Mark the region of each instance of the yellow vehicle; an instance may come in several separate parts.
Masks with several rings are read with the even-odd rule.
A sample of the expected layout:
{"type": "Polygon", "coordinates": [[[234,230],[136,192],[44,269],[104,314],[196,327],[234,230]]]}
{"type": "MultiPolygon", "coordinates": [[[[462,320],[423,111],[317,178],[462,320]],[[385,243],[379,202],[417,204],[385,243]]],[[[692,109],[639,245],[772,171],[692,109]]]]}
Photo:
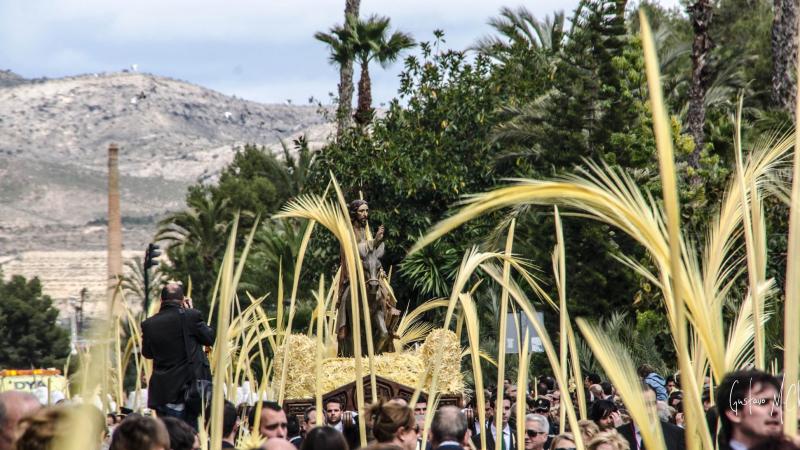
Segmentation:
{"type": "Polygon", "coordinates": [[[7,369],[5,370],[0,370],[0,392],[13,390],[20,391],[29,392],[37,396],[43,404],[55,403],[59,400],[64,398],[64,393],[68,382],[59,369],[33,369],[27,370],[7,369]]]}

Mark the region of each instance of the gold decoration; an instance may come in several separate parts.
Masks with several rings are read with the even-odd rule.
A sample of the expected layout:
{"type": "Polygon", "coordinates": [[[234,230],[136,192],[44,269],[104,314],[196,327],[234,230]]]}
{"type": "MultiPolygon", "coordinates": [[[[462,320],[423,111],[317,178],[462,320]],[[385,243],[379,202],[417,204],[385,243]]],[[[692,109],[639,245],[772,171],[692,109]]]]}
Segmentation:
{"type": "MultiPolygon", "coordinates": [[[[415,386],[418,380],[425,372],[425,367],[433,362],[437,347],[442,347],[443,353],[441,365],[438,369],[440,380],[440,392],[448,394],[464,394],[465,388],[461,370],[461,360],[462,350],[453,331],[438,329],[431,332],[419,349],[378,355],[374,356],[374,368],[377,375],[408,386],[415,386]]],[[[316,352],[316,344],[313,338],[299,334],[291,334],[284,345],[278,348],[275,357],[277,361],[282,360],[283,352],[288,349],[290,356],[287,366],[286,398],[292,399],[313,397],[315,393],[314,361],[316,352]]],[[[341,386],[355,381],[355,358],[325,358],[322,363],[322,375],[319,386],[323,393],[329,392],[341,386]]],[[[281,366],[276,366],[273,380],[280,380],[282,370],[281,366]]]]}

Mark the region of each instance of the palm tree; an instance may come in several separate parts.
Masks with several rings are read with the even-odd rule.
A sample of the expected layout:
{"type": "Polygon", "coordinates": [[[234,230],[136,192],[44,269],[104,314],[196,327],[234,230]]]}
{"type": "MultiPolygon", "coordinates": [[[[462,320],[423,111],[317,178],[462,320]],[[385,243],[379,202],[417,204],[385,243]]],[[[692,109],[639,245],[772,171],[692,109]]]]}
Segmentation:
{"type": "Polygon", "coordinates": [[[284,174],[285,181],[291,199],[304,192],[305,183],[310,174],[312,168],[315,163],[318,152],[310,148],[306,136],[303,135],[293,140],[294,151],[293,153],[288,144],[282,140],[280,142],[282,147],[284,159],[281,163],[281,169],[284,174]]]}
{"type": "MultiPolygon", "coordinates": [[[[314,34],[315,39],[330,45],[330,63],[340,66],[340,82],[338,86],[337,132],[339,136],[350,126],[353,90],[353,70],[354,50],[352,46],[353,40],[349,28],[341,25],[335,25],[328,33],[318,32],[314,34]]],[[[346,14],[345,24],[357,19],[357,14],[346,14]]]]}
{"type": "Polygon", "coordinates": [[[356,60],[360,63],[360,77],[358,85],[358,98],[355,119],[356,123],[363,126],[370,122],[373,114],[372,106],[371,83],[369,72],[369,62],[376,61],[385,68],[399,57],[400,53],[414,46],[415,42],[409,34],[397,31],[388,36],[390,21],[389,17],[381,17],[373,15],[366,20],[357,19],[350,17],[347,25],[353,38],[352,45],[356,60]]]}
{"type": "MultiPolygon", "coordinates": [[[[137,256],[131,260],[126,260],[124,264],[127,274],[122,277],[122,290],[126,301],[131,302],[136,301],[143,305],[145,289],[144,282],[144,265],[141,257],[137,256]]],[[[155,267],[150,274],[147,292],[150,300],[158,298],[159,292],[163,277],[158,267],[155,267]]]]}
{"type": "Polygon", "coordinates": [[[774,13],[771,41],[773,56],[772,91],[772,99],[774,104],[781,109],[791,112],[795,105],[796,85],[793,74],[797,61],[797,52],[798,48],[797,39],[797,7],[796,0],[775,0],[773,5],[774,13]]]}
{"type": "MultiPolygon", "coordinates": [[[[331,49],[330,62],[342,65],[348,61],[359,61],[361,73],[358,88],[358,104],[354,120],[360,125],[366,125],[372,119],[372,108],[371,83],[369,73],[369,63],[376,60],[382,67],[386,67],[397,59],[401,52],[416,45],[413,39],[408,33],[396,31],[387,38],[390,22],[390,18],[373,15],[366,20],[362,20],[354,15],[348,15],[344,25],[338,25],[332,28],[329,33],[318,32],[314,35],[316,39],[328,44],[331,49]]],[[[342,103],[340,98],[340,108],[342,103]]]]}
{"type": "Polygon", "coordinates": [[[225,243],[230,214],[226,207],[227,199],[217,201],[208,193],[197,189],[190,192],[187,199],[189,209],[172,214],[159,223],[159,228],[155,239],[170,242],[175,249],[191,247],[197,252],[206,268],[213,268],[215,260],[225,243]]]}
{"type": "Polygon", "coordinates": [[[516,49],[545,51],[550,54],[555,54],[560,51],[566,37],[565,26],[565,15],[563,11],[557,11],[552,18],[546,16],[543,21],[536,19],[527,8],[520,6],[515,10],[508,7],[501,7],[500,15],[489,20],[489,25],[497,31],[499,35],[482,37],[472,48],[479,52],[505,63],[508,56],[516,49]]]}
{"type": "MultiPolygon", "coordinates": [[[[691,56],[692,62],[692,76],[689,94],[689,104],[686,121],[689,133],[693,138],[695,145],[695,149],[689,157],[689,164],[695,168],[699,167],[700,156],[705,140],[704,130],[706,110],[705,103],[706,92],[710,82],[709,58],[713,45],[709,31],[713,15],[714,3],[710,0],[697,0],[687,8],[694,33],[691,56]]],[[[699,182],[699,178],[692,181],[699,182]]]]}

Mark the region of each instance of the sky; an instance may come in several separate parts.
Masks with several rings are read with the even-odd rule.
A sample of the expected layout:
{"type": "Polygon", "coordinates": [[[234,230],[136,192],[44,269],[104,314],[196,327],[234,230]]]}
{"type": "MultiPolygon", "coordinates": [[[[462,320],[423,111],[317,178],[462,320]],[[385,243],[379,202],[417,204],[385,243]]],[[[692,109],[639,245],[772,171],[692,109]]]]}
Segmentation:
{"type": "MultiPolygon", "coordinates": [[[[329,104],[329,93],[336,91],[339,69],[329,63],[326,45],[312,38],[315,31],[325,31],[343,19],[344,0],[0,0],[0,69],[11,70],[25,77],[57,77],[89,73],[118,71],[136,65],[137,70],[184,80],[228,94],[260,102],[306,104],[310,96],[329,104]]],[[[579,0],[533,0],[526,2],[507,0],[361,0],[361,17],[375,13],[391,17],[392,28],[410,33],[418,41],[431,41],[435,29],[445,30],[446,47],[457,49],[469,48],[479,37],[492,33],[486,21],[496,15],[502,6],[526,6],[538,19],[565,9],[569,18],[579,0]]],[[[402,62],[398,61],[387,70],[377,67],[371,70],[374,103],[379,106],[395,96],[402,62]]],[[[677,4],[677,0],[662,0],[662,4],[677,4]]]]}

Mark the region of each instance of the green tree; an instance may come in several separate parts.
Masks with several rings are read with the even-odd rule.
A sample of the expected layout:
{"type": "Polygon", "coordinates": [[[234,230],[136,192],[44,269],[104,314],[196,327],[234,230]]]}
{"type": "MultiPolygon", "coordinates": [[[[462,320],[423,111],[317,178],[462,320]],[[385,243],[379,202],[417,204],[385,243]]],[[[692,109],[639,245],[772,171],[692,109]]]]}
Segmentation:
{"type": "MultiPolygon", "coordinates": [[[[505,176],[541,179],[572,174],[586,159],[623,168],[640,183],[658,193],[657,171],[641,45],[638,38],[630,34],[624,16],[624,5],[618,1],[582,1],[574,13],[573,25],[555,61],[556,71],[549,88],[535,98],[524,80],[510,86],[501,111],[500,122],[493,132],[493,139],[514,153],[503,152],[506,158],[513,157],[513,165],[505,160],[501,166],[505,176]]],[[[637,259],[645,258],[640,247],[604,224],[564,218],[564,229],[570,274],[568,302],[572,316],[597,316],[600,311],[617,310],[634,312],[633,301],[639,290],[640,278],[615,260],[615,255],[624,254],[637,259]]],[[[515,251],[540,264],[549,260],[553,245],[553,224],[550,211],[523,208],[512,212],[518,223],[515,251]]],[[[680,124],[676,121],[673,128],[678,153],[688,154],[692,143],[680,134],[680,124]]],[[[703,192],[699,191],[685,197],[690,200],[703,199],[703,192]]],[[[521,53],[514,58],[534,58],[532,49],[528,55],[521,53]]],[[[550,276],[546,271],[543,279],[552,287],[550,276]]]]}
{"type": "MultiPolygon", "coordinates": [[[[262,219],[249,260],[276,262],[267,266],[247,265],[255,270],[250,274],[246,274],[240,287],[258,296],[271,292],[277,284],[278,257],[272,257],[272,251],[281,256],[287,251],[266,244],[287,237],[289,230],[282,225],[266,220],[290,199],[303,192],[310,171],[314,164],[316,153],[309,148],[305,137],[295,139],[293,149],[283,142],[283,158],[279,158],[263,147],[246,145],[222,171],[217,185],[197,185],[190,187],[187,196],[187,209],[173,214],[162,220],[156,238],[169,244],[167,251],[171,266],[162,265],[161,270],[167,277],[192,282],[192,296],[198,309],[208,312],[216,276],[228,236],[230,222],[237,211],[241,211],[239,235],[241,242],[254,225],[257,215],[262,219]]],[[[283,262],[293,269],[293,259],[283,262]]],[[[286,240],[285,245],[300,242],[286,240]]],[[[247,296],[242,294],[242,301],[247,303],[247,296]]]]}
{"type": "Polygon", "coordinates": [[[363,126],[371,121],[373,114],[372,104],[371,81],[369,71],[369,63],[375,61],[385,68],[396,60],[402,52],[414,46],[415,42],[409,34],[397,31],[389,35],[390,18],[374,15],[365,20],[355,20],[349,25],[353,31],[353,46],[356,59],[360,66],[360,76],[358,84],[358,98],[355,119],[356,123],[363,126]]]}
{"type": "Polygon", "coordinates": [[[160,269],[157,267],[150,269],[148,280],[148,286],[145,288],[144,263],[142,257],[136,256],[135,258],[126,260],[124,264],[127,275],[122,275],[122,284],[121,286],[126,302],[130,303],[132,302],[144,307],[144,301],[146,291],[150,302],[159,297],[163,279],[160,269]]]}
{"type": "MultiPolygon", "coordinates": [[[[403,270],[396,270],[407,250],[431,224],[443,218],[451,205],[464,194],[483,190],[495,184],[494,159],[497,148],[490,143],[489,138],[493,124],[492,117],[499,100],[490,82],[492,65],[487,57],[468,58],[462,51],[437,51],[444,34],[436,31],[436,42],[420,44],[421,58],[414,56],[406,58],[405,69],[401,74],[398,98],[391,101],[385,116],[375,120],[370,134],[353,131],[323,149],[313,170],[308,189],[321,194],[330,180],[330,171],[336,176],[348,200],[359,198],[359,191],[370,204],[370,221],[374,229],[379,224],[385,224],[387,250],[383,266],[395,268],[391,283],[401,303],[408,301],[413,304],[428,297],[413,287],[418,279],[407,277],[403,270]]],[[[447,245],[456,245],[459,260],[466,246],[479,241],[482,232],[474,228],[467,228],[449,238],[447,245]]],[[[330,241],[320,256],[320,265],[333,271],[338,263],[339,248],[330,241]]],[[[437,265],[434,260],[429,267],[437,265]]]]}
{"type": "Polygon", "coordinates": [[[314,34],[315,39],[327,44],[330,50],[329,62],[340,67],[340,81],[338,87],[337,126],[337,137],[341,135],[351,124],[351,119],[353,87],[353,68],[354,56],[353,41],[350,30],[346,25],[359,15],[345,13],[345,25],[337,25],[331,28],[328,33],[318,32],[314,34]]]}
{"type": "Polygon", "coordinates": [[[795,106],[796,88],[796,81],[793,75],[796,67],[798,46],[797,40],[798,6],[795,0],[776,0],[773,7],[774,11],[774,18],[771,36],[772,52],[773,56],[772,87],[771,91],[773,104],[777,107],[791,112],[795,106]]]}
{"type": "Polygon", "coordinates": [[[0,348],[0,367],[25,369],[34,368],[62,367],[70,350],[69,331],[57,325],[58,310],[53,306],[51,297],[42,294],[42,287],[38,278],[27,280],[21,276],[13,276],[9,282],[3,282],[0,273],[0,348]]]}
{"type": "MultiPolygon", "coordinates": [[[[705,143],[705,135],[704,131],[706,115],[705,97],[710,83],[710,69],[709,65],[710,53],[713,47],[710,31],[711,22],[714,15],[714,3],[710,0],[698,0],[689,5],[688,9],[694,33],[692,45],[692,68],[691,85],[689,93],[689,105],[686,122],[688,131],[693,137],[695,144],[695,148],[689,158],[689,163],[692,167],[699,168],[700,155],[705,143]]],[[[699,182],[699,179],[695,178],[695,182],[699,182]]]]}
{"type": "MultiPolygon", "coordinates": [[[[536,19],[531,12],[522,6],[516,10],[504,6],[500,11],[500,16],[489,19],[489,23],[495,30],[497,34],[481,37],[472,48],[478,52],[492,59],[496,64],[492,71],[492,77],[499,95],[508,102],[507,106],[512,107],[526,103],[543,94],[552,87],[552,83],[557,67],[557,63],[567,36],[565,14],[561,11],[555,13],[552,19],[546,16],[544,20],[536,19]]],[[[513,148],[507,153],[516,154],[520,149],[513,148]]]]}
{"type": "Polygon", "coordinates": [[[183,281],[187,287],[191,283],[191,295],[197,308],[207,313],[209,306],[217,272],[227,238],[227,231],[232,216],[227,207],[228,199],[215,200],[208,188],[201,185],[190,187],[187,197],[188,209],[173,214],[161,221],[155,239],[166,242],[168,246],[166,253],[172,265],[161,264],[160,270],[167,277],[183,281]]]}
{"type": "Polygon", "coordinates": [[[369,71],[369,64],[374,61],[379,63],[382,67],[386,67],[397,59],[403,51],[415,46],[413,38],[409,34],[397,31],[389,35],[390,18],[373,15],[364,21],[350,14],[344,25],[333,27],[330,33],[316,33],[315,38],[328,44],[331,48],[331,61],[339,64],[347,60],[356,60],[360,66],[360,77],[358,85],[358,98],[355,119],[356,123],[363,126],[371,121],[373,113],[372,105],[371,82],[369,71]]]}
{"type": "Polygon", "coordinates": [[[518,50],[524,50],[528,52],[542,50],[554,54],[559,52],[566,36],[565,23],[565,16],[563,11],[556,12],[551,20],[548,16],[543,20],[539,20],[526,8],[521,6],[515,10],[508,7],[502,7],[499,16],[490,19],[489,24],[499,34],[484,37],[477,41],[474,49],[501,62],[508,62],[510,56],[514,55],[518,50]]]}

